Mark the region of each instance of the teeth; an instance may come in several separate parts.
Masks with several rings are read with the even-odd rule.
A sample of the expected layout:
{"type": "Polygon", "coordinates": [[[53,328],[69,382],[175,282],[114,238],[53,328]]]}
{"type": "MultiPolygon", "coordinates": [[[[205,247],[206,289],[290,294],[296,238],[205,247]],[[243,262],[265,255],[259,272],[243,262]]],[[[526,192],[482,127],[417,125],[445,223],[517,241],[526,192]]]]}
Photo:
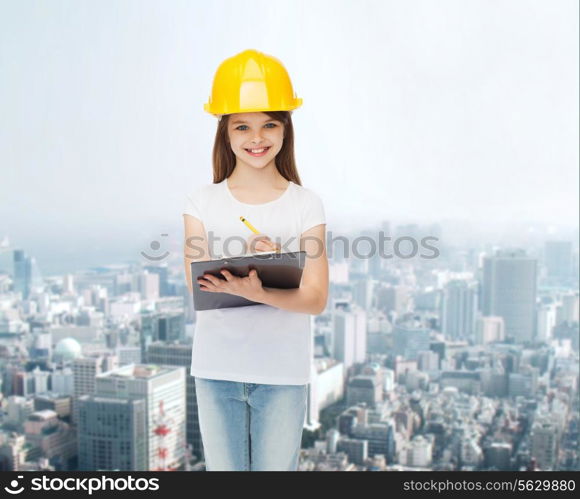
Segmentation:
{"type": "Polygon", "coordinates": [[[249,151],[253,153],[259,153],[263,152],[266,148],[262,148],[260,149],[250,149],[249,151]]]}

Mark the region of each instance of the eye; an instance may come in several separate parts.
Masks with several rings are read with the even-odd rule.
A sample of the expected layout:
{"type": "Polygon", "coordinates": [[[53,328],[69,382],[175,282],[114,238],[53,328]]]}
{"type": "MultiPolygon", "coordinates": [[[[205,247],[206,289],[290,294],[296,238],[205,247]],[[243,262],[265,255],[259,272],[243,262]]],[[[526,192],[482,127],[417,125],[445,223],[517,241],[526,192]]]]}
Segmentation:
{"type": "MultiPolygon", "coordinates": [[[[237,129],[235,130],[245,131],[245,129],[243,130],[241,130],[241,127],[246,127],[247,129],[247,125],[240,125],[234,129],[237,129]]],[[[273,125],[272,126],[271,128],[277,127],[278,125],[274,123],[267,123],[267,124],[263,126],[273,125]]]]}

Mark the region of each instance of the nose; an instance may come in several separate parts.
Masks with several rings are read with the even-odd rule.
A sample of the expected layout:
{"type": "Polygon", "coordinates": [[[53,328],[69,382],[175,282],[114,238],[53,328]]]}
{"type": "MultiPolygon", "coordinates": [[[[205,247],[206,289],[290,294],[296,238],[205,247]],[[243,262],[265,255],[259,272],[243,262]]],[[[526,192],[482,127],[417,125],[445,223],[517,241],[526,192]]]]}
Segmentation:
{"type": "Polygon", "coordinates": [[[261,143],[261,139],[260,137],[256,137],[250,142],[255,145],[259,145],[261,143]]]}
{"type": "Polygon", "coordinates": [[[257,131],[256,132],[251,142],[253,143],[251,144],[260,144],[262,140],[261,135],[261,130],[257,131]]]}

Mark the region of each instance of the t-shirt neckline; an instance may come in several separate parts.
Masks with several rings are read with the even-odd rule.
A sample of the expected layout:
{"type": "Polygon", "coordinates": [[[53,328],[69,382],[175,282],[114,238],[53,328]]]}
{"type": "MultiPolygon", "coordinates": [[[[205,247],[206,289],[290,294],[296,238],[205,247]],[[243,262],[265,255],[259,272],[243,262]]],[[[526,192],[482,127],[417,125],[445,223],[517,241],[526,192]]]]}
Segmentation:
{"type": "Polygon", "coordinates": [[[225,190],[228,196],[235,202],[241,205],[251,207],[260,207],[267,206],[271,205],[280,201],[287,196],[289,192],[292,187],[293,182],[289,180],[289,183],[286,189],[281,196],[271,201],[264,203],[255,204],[245,203],[238,200],[233,194],[229,188],[227,184],[227,178],[222,181],[225,190]]]}

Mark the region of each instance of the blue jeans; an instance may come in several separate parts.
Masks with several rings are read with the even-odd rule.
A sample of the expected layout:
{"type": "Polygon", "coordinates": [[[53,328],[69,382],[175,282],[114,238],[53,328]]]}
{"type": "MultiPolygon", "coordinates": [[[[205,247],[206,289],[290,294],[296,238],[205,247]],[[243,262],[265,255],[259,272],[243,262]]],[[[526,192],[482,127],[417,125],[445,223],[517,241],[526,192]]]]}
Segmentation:
{"type": "Polygon", "coordinates": [[[284,385],[260,384],[210,379],[195,377],[195,382],[198,410],[198,415],[207,471],[296,471],[297,469],[306,409],[308,385],[284,385]]]}

